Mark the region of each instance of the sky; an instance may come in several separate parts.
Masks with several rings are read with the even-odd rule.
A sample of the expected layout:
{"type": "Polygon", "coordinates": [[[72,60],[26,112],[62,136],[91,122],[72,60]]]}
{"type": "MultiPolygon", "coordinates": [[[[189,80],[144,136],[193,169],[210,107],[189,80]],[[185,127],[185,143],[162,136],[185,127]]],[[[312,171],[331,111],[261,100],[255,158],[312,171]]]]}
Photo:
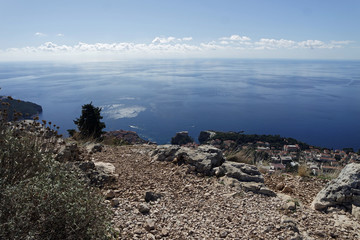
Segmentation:
{"type": "Polygon", "coordinates": [[[270,58],[360,60],[360,0],[181,0],[34,0],[0,0],[0,61],[66,60],[111,60],[135,58],[270,58]]]}

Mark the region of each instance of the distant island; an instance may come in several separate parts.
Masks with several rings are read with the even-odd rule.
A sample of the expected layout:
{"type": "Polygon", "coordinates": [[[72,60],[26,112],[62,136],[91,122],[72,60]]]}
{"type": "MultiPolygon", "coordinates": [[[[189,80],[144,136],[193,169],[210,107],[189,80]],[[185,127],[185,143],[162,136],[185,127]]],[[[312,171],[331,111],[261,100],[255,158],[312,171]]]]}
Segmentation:
{"type": "Polygon", "coordinates": [[[35,116],[42,113],[42,107],[39,105],[31,102],[14,99],[10,97],[8,97],[0,96],[0,102],[2,103],[0,106],[0,110],[8,109],[7,110],[7,117],[9,121],[15,120],[14,119],[14,113],[17,112],[21,113],[21,116],[17,117],[20,119],[31,119],[35,116]]]}

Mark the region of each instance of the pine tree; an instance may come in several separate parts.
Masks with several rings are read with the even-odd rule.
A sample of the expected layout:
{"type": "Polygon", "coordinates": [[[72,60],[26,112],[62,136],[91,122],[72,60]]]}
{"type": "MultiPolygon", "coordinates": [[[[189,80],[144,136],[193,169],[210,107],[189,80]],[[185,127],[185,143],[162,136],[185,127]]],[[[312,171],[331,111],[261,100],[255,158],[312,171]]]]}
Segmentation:
{"type": "Polygon", "coordinates": [[[103,132],[102,130],[106,127],[104,122],[99,121],[103,118],[100,114],[101,110],[102,109],[98,107],[94,107],[91,102],[90,104],[86,104],[82,106],[82,113],[80,117],[75,120],[74,121],[74,122],[77,126],[80,132],[80,134],[82,138],[88,138],[90,137],[95,138],[99,138],[103,132]]]}

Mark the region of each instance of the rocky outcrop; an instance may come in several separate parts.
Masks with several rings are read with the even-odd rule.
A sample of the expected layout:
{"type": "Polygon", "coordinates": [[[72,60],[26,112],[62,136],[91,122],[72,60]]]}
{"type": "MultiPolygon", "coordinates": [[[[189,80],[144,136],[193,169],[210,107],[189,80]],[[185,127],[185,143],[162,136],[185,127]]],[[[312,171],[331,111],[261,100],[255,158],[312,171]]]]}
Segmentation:
{"type": "Polygon", "coordinates": [[[168,145],[159,145],[161,146],[157,146],[157,147],[151,154],[152,158],[157,161],[172,161],[177,157],[178,153],[177,153],[181,148],[180,146],[168,145]]]}
{"type": "Polygon", "coordinates": [[[219,177],[224,184],[240,188],[246,191],[250,191],[270,196],[275,196],[274,192],[264,186],[264,179],[262,175],[256,167],[248,164],[231,162],[227,162],[223,156],[222,151],[210,145],[203,145],[196,148],[190,148],[171,145],[163,145],[157,147],[151,154],[153,159],[159,161],[168,161],[180,164],[185,164],[190,165],[195,172],[208,176],[214,176],[219,177]]]}
{"type": "Polygon", "coordinates": [[[253,182],[264,183],[264,179],[262,175],[259,171],[255,166],[243,163],[230,162],[226,162],[220,166],[219,169],[215,169],[215,174],[216,172],[218,176],[225,175],[230,178],[234,178],[241,182],[253,182]]]}
{"type": "Polygon", "coordinates": [[[101,151],[103,146],[100,144],[95,144],[91,143],[85,146],[80,148],[76,143],[72,142],[61,146],[58,152],[55,156],[55,160],[66,164],[71,167],[75,167],[81,170],[88,179],[89,184],[94,186],[103,187],[112,183],[116,181],[117,177],[115,173],[115,168],[113,164],[99,161],[95,162],[89,161],[89,154],[93,154],[101,151]]]}
{"type": "Polygon", "coordinates": [[[201,146],[197,148],[190,148],[171,145],[163,145],[157,147],[152,154],[153,159],[160,161],[173,161],[179,164],[185,163],[194,167],[196,172],[201,173],[208,176],[213,175],[213,168],[220,166],[225,160],[220,149],[207,145],[201,146]]]}
{"type": "Polygon", "coordinates": [[[89,176],[91,180],[94,185],[102,187],[105,185],[111,184],[111,183],[115,182],[118,176],[119,175],[115,174],[115,169],[114,165],[110,163],[100,162],[96,162],[94,163],[95,167],[94,171],[91,172],[89,176]]]}
{"type": "MultiPolygon", "coordinates": [[[[316,210],[326,210],[330,207],[344,208],[351,212],[353,206],[360,206],[360,164],[356,163],[349,164],[343,169],[338,177],[329,183],[317,194],[316,198],[312,201],[311,207],[316,210]]],[[[357,212],[356,210],[353,212],[357,212]]]]}
{"type": "MultiPolygon", "coordinates": [[[[223,239],[360,239],[360,226],[350,214],[338,215],[343,212],[326,214],[310,209],[306,205],[301,207],[298,197],[289,197],[289,201],[276,197],[271,198],[225,186],[220,182],[223,177],[199,177],[195,174],[188,174],[187,170],[189,166],[184,164],[178,166],[170,162],[156,161],[149,157],[150,152],[158,147],[151,145],[135,145],[133,146],[111,146],[111,152],[108,146],[101,152],[92,155],[95,161],[104,161],[113,163],[119,176],[117,182],[111,187],[114,191],[119,202],[118,208],[111,208],[114,212],[113,226],[119,234],[118,239],[219,239],[226,237],[223,239]],[[146,192],[151,192],[164,194],[160,199],[146,203],[144,199],[146,192]]],[[[306,182],[294,177],[293,181],[299,181],[299,185],[295,185],[296,189],[313,188],[306,182]]],[[[237,179],[224,177],[240,184],[237,179]]]]}
{"type": "Polygon", "coordinates": [[[133,131],[121,130],[115,130],[117,131],[113,131],[107,132],[101,136],[104,138],[104,142],[111,141],[116,144],[142,144],[151,143],[139,137],[137,133],[133,131]]]}
{"type": "Polygon", "coordinates": [[[255,166],[243,163],[229,162],[224,162],[221,166],[214,169],[214,172],[217,177],[221,177],[221,181],[226,185],[234,186],[235,187],[239,187],[244,190],[269,196],[276,196],[276,194],[271,190],[264,185],[264,179],[262,175],[259,171],[255,166]]]}
{"type": "Polygon", "coordinates": [[[195,149],[187,148],[182,148],[177,152],[179,153],[178,157],[178,161],[194,166],[196,171],[205,175],[213,175],[213,168],[217,167],[223,164],[225,160],[221,151],[214,147],[208,145],[204,145],[199,147],[195,149]]]}
{"type": "Polygon", "coordinates": [[[76,166],[83,171],[85,176],[89,179],[90,183],[90,185],[93,185],[99,187],[103,187],[107,185],[111,184],[115,182],[118,176],[115,172],[115,168],[113,164],[109,163],[101,162],[86,161],[82,162],[79,162],[75,163],[75,167],[76,166]]]}
{"type": "Polygon", "coordinates": [[[203,144],[211,140],[211,138],[215,136],[216,134],[215,132],[211,131],[201,131],[198,138],[200,144],[203,144]]]}
{"type": "Polygon", "coordinates": [[[185,145],[190,143],[194,143],[194,139],[189,136],[187,131],[182,131],[182,132],[175,133],[177,134],[171,139],[171,144],[176,145],[185,145]]]}

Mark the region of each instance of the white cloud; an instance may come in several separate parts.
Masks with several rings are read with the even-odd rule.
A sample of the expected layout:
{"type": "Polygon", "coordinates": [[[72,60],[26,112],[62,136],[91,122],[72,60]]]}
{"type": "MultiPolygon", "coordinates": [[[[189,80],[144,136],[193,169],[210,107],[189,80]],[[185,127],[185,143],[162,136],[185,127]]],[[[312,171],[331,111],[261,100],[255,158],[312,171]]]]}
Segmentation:
{"type": "Polygon", "coordinates": [[[203,50],[219,50],[224,49],[227,47],[217,44],[217,42],[216,41],[212,41],[208,43],[201,43],[200,46],[201,46],[203,50]]]}
{"type": "Polygon", "coordinates": [[[17,58],[21,60],[28,58],[55,59],[70,58],[75,60],[94,59],[100,60],[126,58],[145,58],[149,57],[153,58],[170,57],[205,57],[209,56],[214,57],[234,57],[243,56],[243,52],[250,56],[261,53],[261,50],[269,50],[276,55],[277,51],[288,51],[296,49],[337,49],[344,48],[353,42],[348,40],[340,41],[332,41],[326,42],[318,40],[313,40],[297,41],[285,39],[280,39],[262,38],[256,41],[245,36],[235,35],[228,37],[223,37],[209,42],[195,43],[191,42],[192,37],[157,37],[150,43],[137,43],[129,42],[107,43],[90,43],[80,42],[74,45],[59,45],[53,42],[46,42],[38,46],[29,46],[21,48],[0,49],[1,53],[0,60],[14,59],[17,58]]]}
{"type": "Polygon", "coordinates": [[[153,44],[168,44],[179,43],[185,41],[190,41],[194,39],[191,37],[187,37],[179,38],[171,37],[171,36],[166,38],[162,37],[155,37],[152,41],[153,44]]]}
{"type": "Polygon", "coordinates": [[[55,36],[59,37],[63,37],[65,35],[61,33],[59,33],[55,36]]]}
{"type": "Polygon", "coordinates": [[[185,41],[190,41],[194,39],[191,37],[183,37],[182,40],[185,41]]]}
{"type": "Polygon", "coordinates": [[[232,35],[229,37],[224,37],[220,38],[220,40],[229,41],[239,41],[243,42],[245,41],[249,41],[252,39],[246,36],[232,35]]]}
{"type": "Polygon", "coordinates": [[[263,38],[258,41],[254,43],[257,47],[254,48],[259,49],[270,49],[285,48],[292,49],[290,48],[294,48],[298,45],[297,44],[295,41],[282,39],[278,40],[274,39],[267,39],[263,38]]]}
{"type": "Polygon", "coordinates": [[[335,48],[343,48],[347,45],[354,43],[354,41],[345,40],[343,41],[331,41],[330,44],[331,45],[335,48]]]}
{"type": "Polygon", "coordinates": [[[44,51],[53,52],[64,51],[68,51],[72,49],[72,47],[65,45],[58,45],[51,42],[47,42],[41,45],[37,48],[30,48],[31,51],[44,51]]]}
{"type": "Polygon", "coordinates": [[[102,113],[107,117],[113,119],[129,118],[133,118],[138,116],[140,112],[142,112],[146,110],[146,108],[141,106],[135,106],[125,107],[125,105],[123,104],[115,104],[111,105],[108,105],[102,106],[102,113]]]}
{"type": "Polygon", "coordinates": [[[333,48],[333,46],[331,45],[325,44],[324,42],[317,40],[308,40],[300,42],[298,44],[299,47],[304,48],[308,48],[312,49],[319,48],[333,48]]]}
{"type": "Polygon", "coordinates": [[[171,37],[165,38],[157,37],[151,42],[154,43],[165,44],[169,43],[176,42],[176,38],[175,37],[171,37]]]}
{"type": "Polygon", "coordinates": [[[46,34],[39,32],[37,32],[33,35],[40,37],[48,36],[46,34]]]}

